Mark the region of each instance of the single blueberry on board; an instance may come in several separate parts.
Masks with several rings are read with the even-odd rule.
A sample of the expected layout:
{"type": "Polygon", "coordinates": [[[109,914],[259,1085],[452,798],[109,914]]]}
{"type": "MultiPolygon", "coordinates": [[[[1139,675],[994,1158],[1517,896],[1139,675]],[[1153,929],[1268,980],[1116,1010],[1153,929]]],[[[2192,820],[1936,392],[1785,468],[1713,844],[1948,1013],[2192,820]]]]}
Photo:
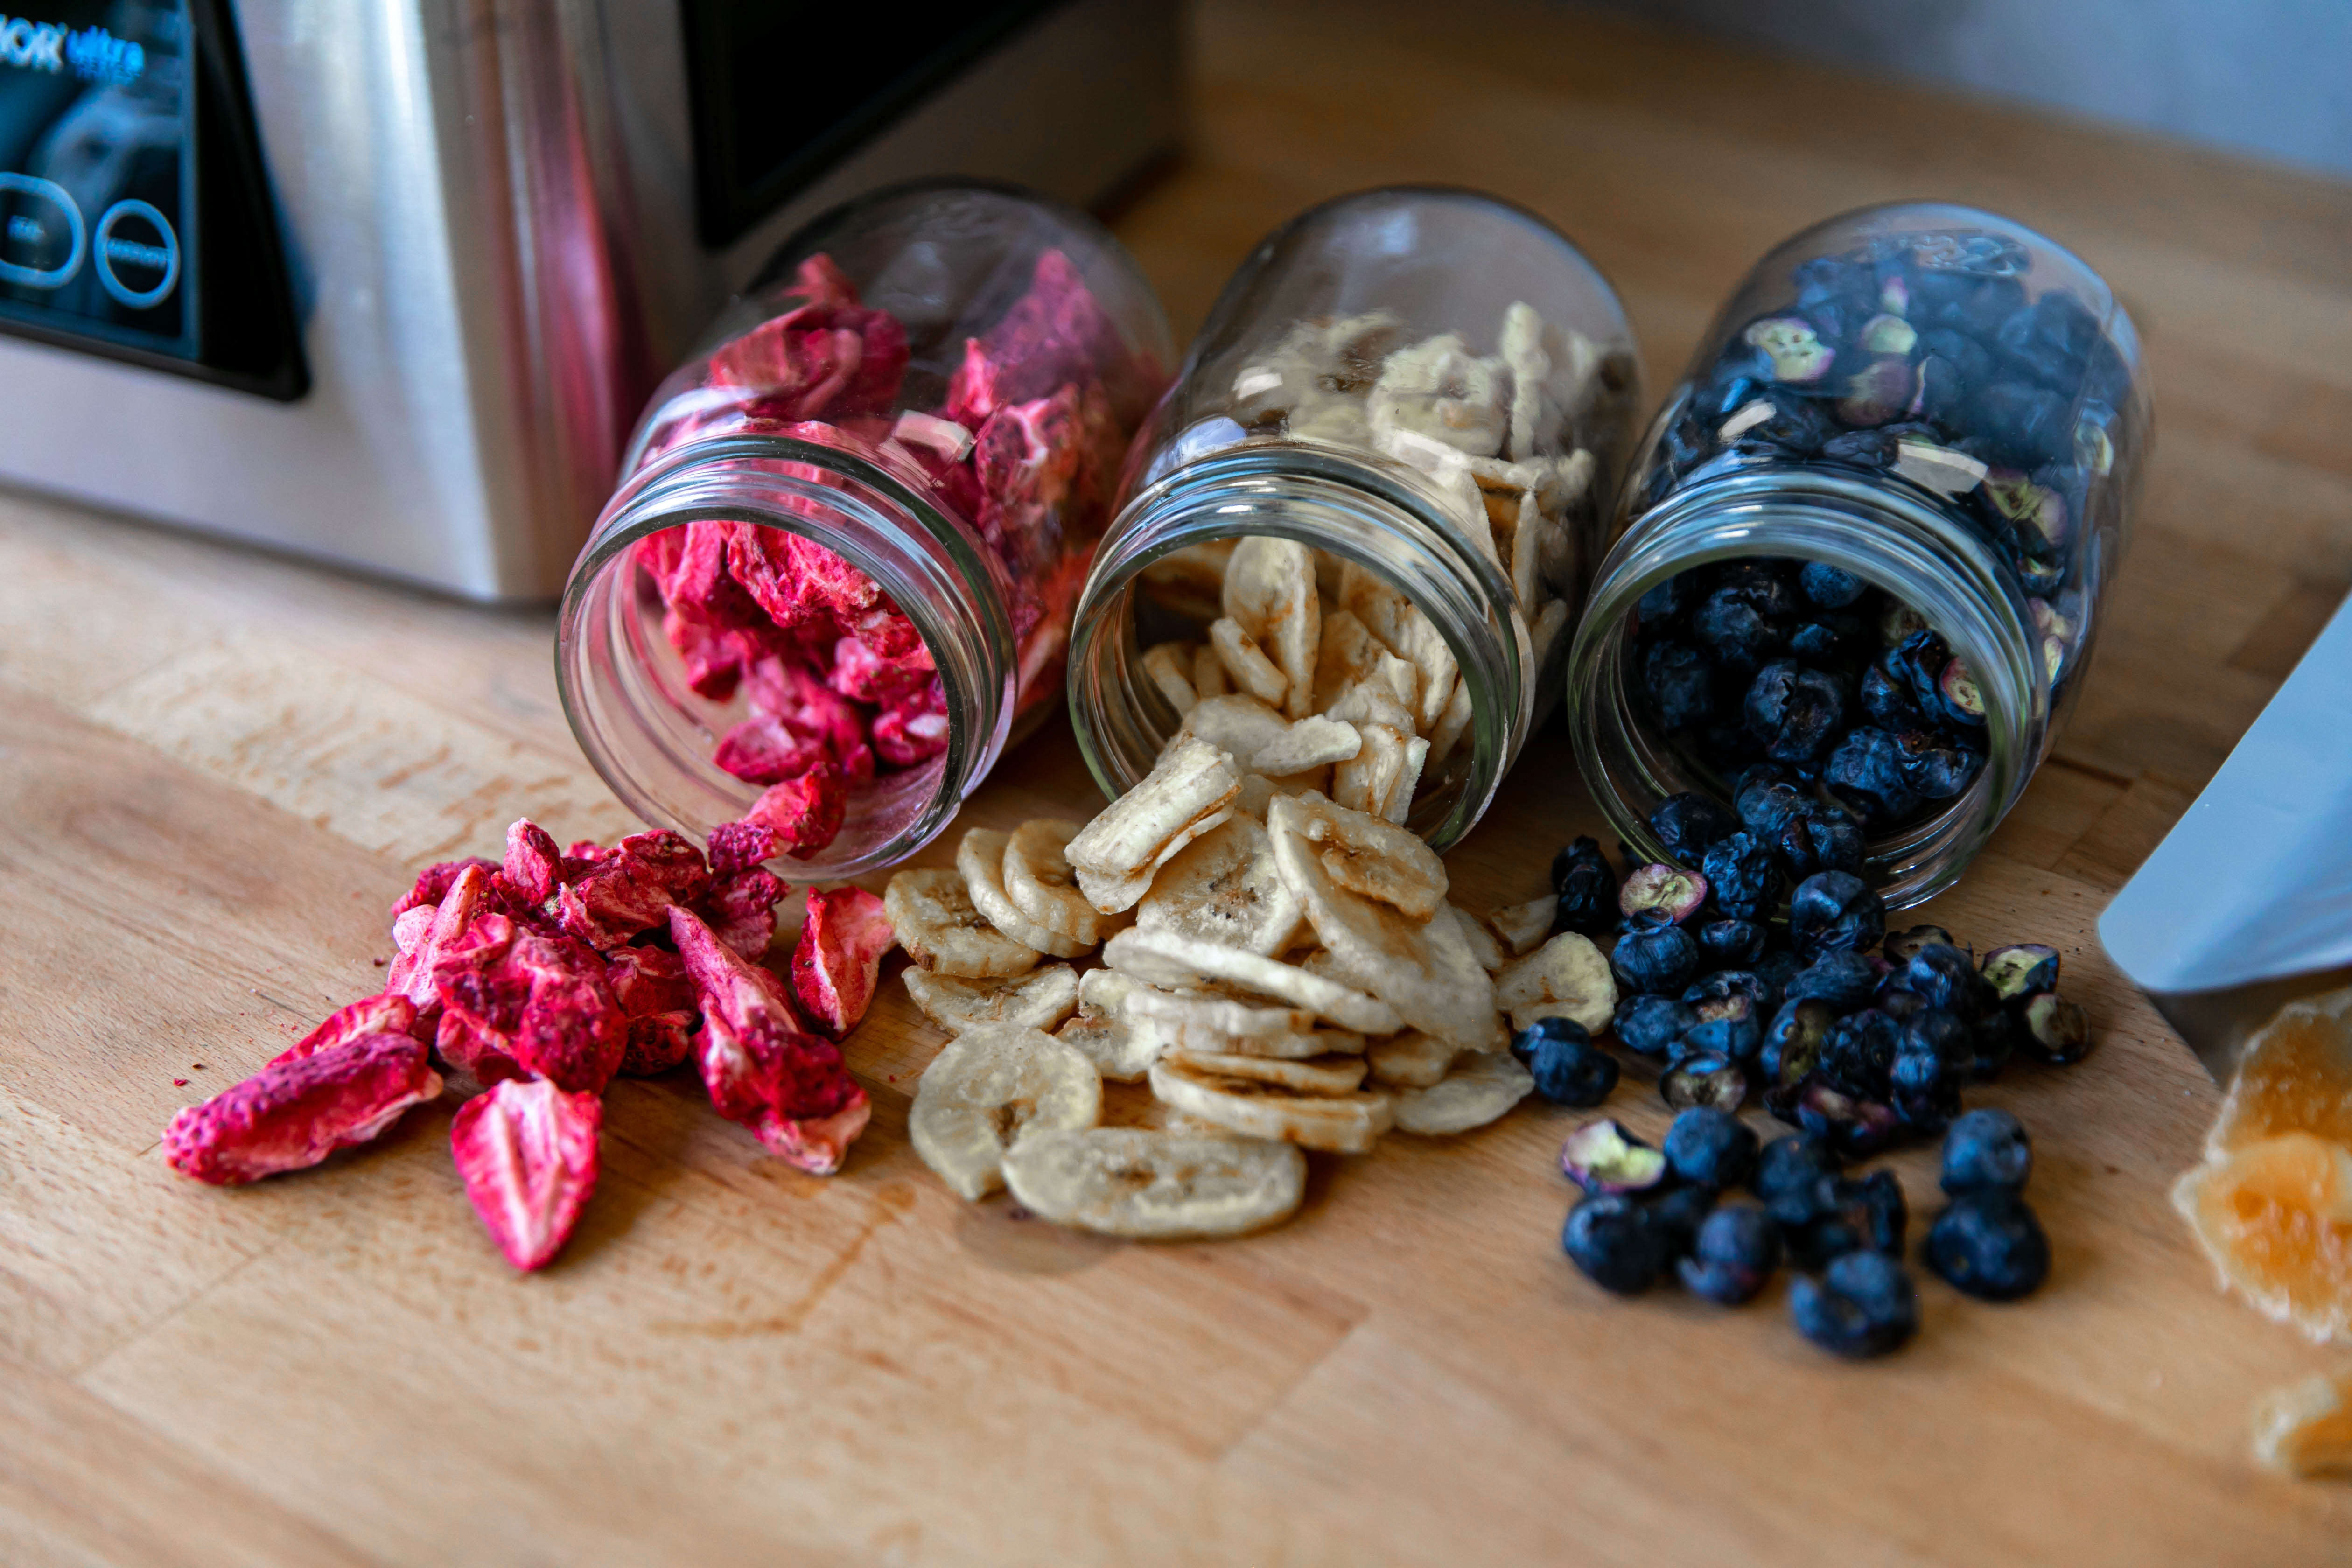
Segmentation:
{"type": "Polygon", "coordinates": [[[1518,1037],[1527,1040],[1526,1063],[1534,1079],[1535,1091],[1549,1102],[1585,1109],[1602,1103],[1617,1085],[1621,1070],[1615,1059],[1591,1043],[1582,1027],[1567,1019],[1542,1019],[1542,1025],[1568,1025],[1572,1034],[1558,1029],[1530,1029],[1518,1037]]]}
{"type": "Polygon", "coordinates": [[[1788,1191],[1809,1188],[1822,1176],[1835,1176],[1844,1168],[1841,1156],[1824,1141],[1799,1133],[1785,1135],[1764,1144],[1759,1152],[1749,1184],[1758,1195],[1768,1200],[1788,1191]]]}
{"type": "Polygon", "coordinates": [[[1731,918],[1747,921],[1762,921],[1777,906],[1782,884],[1781,871],[1768,843],[1746,832],[1729,834],[1707,849],[1701,867],[1717,907],[1731,918]]]}
{"type": "Polygon", "coordinates": [[[1820,999],[1803,998],[1785,1001],[1766,1028],[1759,1066],[1766,1087],[1796,1085],[1818,1068],[1830,1029],[1837,1019],[1833,1007],[1820,999]]]}
{"type": "Polygon", "coordinates": [[[1617,1294],[1639,1294],[1654,1283],[1665,1262],[1665,1250],[1658,1228],[1640,1205],[1622,1194],[1605,1194],[1588,1196],[1570,1212],[1562,1230],[1562,1248],[1577,1268],[1600,1287],[1617,1294]]]}
{"type": "Polygon", "coordinates": [[[1670,996],[1656,994],[1633,994],[1620,1000],[1612,1025],[1622,1045],[1643,1056],[1664,1057],[1699,1021],[1696,1014],[1689,1005],[1670,996]]]}
{"type": "Polygon", "coordinates": [[[1633,930],[1619,938],[1611,952],[1612,968],[1620,985],[1630,992],[1654,994],[1677,993],[1688,984],[1698,965],[1697,945],[1679,925],[1666,923],[1633,930]]]}
{"type": "Polygon", "coordinates": [[[1661,1145],[1672,1170],[1681,1181],[1723,1189],[1746,1182],[1754,1167],[1760,1142],[1755,1131],[1736,1116],[1712,1106],[1695,1106],[1677,1114],[1661,1145]]]}
{"type": "Polygon", "coordinates": [[[1694,931],[1705,962],[1734,968],[1749,965],[1763,956],[1768,937],[1767,927],[1750,920],[1727,918],[1703,922],[1694,931]]]}
{"type": "Polygon", "coordinates": [[[1664,1184],[1672,1173],[1663,1152],[1642,1142],[1613,1119],[1606,1119],[1585,1124],[1572,1131],[1563,1142],[1559,1160],[1563,1174],[1588,1194],[1643,1192],[1664,1184]]]}
{"type": "Polygon", "coordinates": [[[1880,973],[1864,954],[1850,950],[1835,950],[1823,952],[1814,963],[1792,977],[1784,993],[1788,1000],[1820,1000],[1840,1015],[1867,1006],[1880,984],[1880,973]]]}
{"type": "Polygon", "coordinates": [[[2032,1293],[2046,1279],[2050,1266],[2049,1242],[2030,1205],[2015,1193],[1994,1187],[1958,1195],[1933,1222],[1921,1251],[1928,1269],[1964,1293],[1981,1300],[2007,1302],[2032,1293]]]}
{"type": "Polygon", "coordinates": [[[1940,1185],[1951,1196],[1985,1190],[2022,1191],[2032,1173],[2031,1137],[2014,1114],[1998,1108],[1982,1108],[1969,1111],[1954,1121],[1944,1137],[1940,1185]]]}
{"type": "Polygon", "coordinates": [[[2087,1012],[2078,1005],[2048,991],[2027,996],[2021,1010],[2022,1028],[2017,1039],[2018,1048],[2032,1059],[2053,1065],[2071,1065],[2084,1058],[2093,1045],[2087,1012]]]}
{"type": "Polygon", "coordinates": [[[1791,1319],[1801,1333],[1816,1345],[1843,1356],[1860,1358],[1885,1354],[1899,1347],[1916,1332],[1918,1318],[1916,1286],[1899,1263],[1874,1251],[1856,1251],[1834,1258],[1819,1279],[1805,1275],[1793,1281],[1790,1296],[1791,1319]]]}
{"type": "Polygon", "coordinates": [[[1915,951],[1903,969],[1902,987],[1926,999],[1929,1005],[1950,1013],[1965,1021],[1973,1018],[1985,1010],[1985,989],[1965,949],[1942,943],[1927,943],[1915,951]]]}
{"type": "Polygon", "coordinates": [[[1760,1207],[1747,1203],[1717,1206],[1700,1225],[1689,1256],[1677,1259],[1677,1272],[1686,1289],[1701,1298],[1725,1305],[1738,1305],[1751,1300],[1763,1289],[1779,1266],[1782,1251],[1779,1229],[1760,1207]]]}

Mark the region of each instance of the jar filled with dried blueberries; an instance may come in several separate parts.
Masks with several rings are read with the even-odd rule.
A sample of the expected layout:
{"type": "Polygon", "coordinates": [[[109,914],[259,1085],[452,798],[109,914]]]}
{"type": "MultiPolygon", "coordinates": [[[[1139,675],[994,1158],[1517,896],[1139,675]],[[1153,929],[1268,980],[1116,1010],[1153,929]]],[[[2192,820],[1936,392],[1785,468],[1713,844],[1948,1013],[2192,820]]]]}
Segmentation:
{"type": "Polygon", "coordinates": [[[845,876],[903,859],[938,833],[995,760],[1059,699],[1071,616],[1110,507],[1129,440],[1164,386],[1173,348],[1153,292],[1118,242],[1083,214],[1011,189],[954,181],[896,187],[841,207],[801,231],[654,398],[634,437],[618,488],[570,578],[562,611],[557,673],[568,716],[585,752],[617,795],[647,821],[698,837],[739,819],[763,826],[811,876],[845,876]]]}
{"type": "Polygon", "coordinates": [[[1180,732],[1210,740],[1275,791],[1320,791],[1342,805],[1405,823],[1442,848],[1476,822],[1537,721],[1557,698],[1566,638],[1637,395],[1632,333],[1615,294],[1579,250],[1543,220],[1492,197],[1448,188],[1389,188],[1338,199],[1298,216],[1263,242],[1229,282],[1130,458],[1120,510],[1097,554],[1076,618],[1069,679],[1073,724],[1097,781],[1115,795],[1134,785],[1180,732]]]}
{"type": "Polygon", "coordinates": [[[2077,693],[2152,437],[2150,394],[2132,323],[2102,279],[2063,248],[2005,218],[1953,205],[1906,205],[1864,209],[1800,234],[1758,264],[1708,333],[1637,454],[1570,659],[1570,721],[1580,767],[1612,825],[1640,854],[1785,887],[1822,868],[1858,872],[1895,906],[1923,900],[1951,882],[2022,793],[2077,693]]]}

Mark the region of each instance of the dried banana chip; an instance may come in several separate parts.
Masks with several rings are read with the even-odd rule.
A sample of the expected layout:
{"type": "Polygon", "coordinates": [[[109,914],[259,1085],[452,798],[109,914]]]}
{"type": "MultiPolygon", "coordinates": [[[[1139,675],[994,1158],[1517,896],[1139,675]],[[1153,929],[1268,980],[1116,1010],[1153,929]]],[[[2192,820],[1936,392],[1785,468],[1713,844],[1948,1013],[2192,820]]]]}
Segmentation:
{"type": "Polygon", "coordinates": [[[1181,616],[1204,624],[1217,617],[1225,572],[1235,541],[1223,540],[1185,546],[1160,557],[1140,571],[1138,577],[1147,595],[1181,616]]]}
{"type": "Polygon", "coordinates": [[[1375,437],[1395,430],[1409,430],[1473,456],[1492,456],[1501,449],[1508,429],[1508,397],[1503,363],[1474,356],[1461,335],[1447,332],[1389,354],[1367,400],[1367,414],[1375,437]]]}
{"type": "Polygon", "coordinates": [[[1456,906],[1448,903],[1441,917],[1455,919],[1465,939],[1481,967],[1491,974],[1500,970],[1511,955],[1506,952],[1495,931],[1483,923],[1472,919],[1456,906]]]}
{"type": "Polygon", "coordinates": [[[1494,979],[1495,1005],[1510,1013],[1515,1028],[1524,1029],[1543,1016],[1568,1016],[1596,1036],[1611,1025],[1619,994],[1609,960],[1591,940],[1572,931],[1550,937],[1542,946],[1505,966],[1494,979]]]}
{"type": "Polygon", "coordinates": [[[1366,1059],[1361,1055],[1308,1058],[1282,1058],[1249,1053],[1217,1053],[1187,1048],[1171,1051],[1164,1059],[1181,1063],[1189,1069],[1273,1084],[1303,1094],[1335,1095],[1351,1093],[1360,1088],[1367,1071],[1366,1059]]]}
{"type": "MultiPolygon", "coordinates": [[[[1309,834],[1317,820],[1338,811],[1328,802],[1278,797],[1268,805],[1268,828],[1280,876],[1299,898],[1318,939],[1330,952],[1329,966],[1339,977],[1390,1004],[1405,1023],[1466,1050],[1499,1049],[1507,1040],[1496,1014],[1493,984],[1454,921],[1415,918],[1389,904],[1363,897],[1337,883],[1323,867],[1320,844],[1309,834]]],[[[1400,830],[1375,821],[1370,825],[1387,833],[1400,830]]],[[[1368,818],[1349,817],[1351,832],[1368,818]]]]}
{"type": "Polygon", "coordinates": [[[1016,827],[1004,846],[1002,861],[1003,889],[1021,915],[1058,937],[1091,948],[1124,923],[1118,916],[1108,916],[1094,908],[1075,884],[1074,873],[1066,855],[1066,845],[1082,830],[1082,825],[1062,819],[1034,819],[1016,827]]]}
{"type": "Polygon", "coordinates": [[[1192,683],[1198,699],[1204,699],[1228,694],[1232,689],[1231,678],[1216,647],[1203,643],[1193,649],[1191,672],[1192,683]]]}
{"type": "Polygon", "coordinates": [[[1307,1162],[1296,1147],[1274,1141],[1149,1131],[1138,1128],[1100,1128],[1074,1131],[1039,1131],[1024,1140],[1003,1161],[1003,1175],[1015,1199],[1027,1210],[1051,1222],[1112,1236],[1145,1240],[1212,1239],[1243,1235],[1286,1218],[1303,1197],[1307,1162]]]}
{"type": "Polygon", "coordinates": [[[915,963],[937,973],[974,979],[1020,974],[1035,966],[1042,955],[1040,951],[1004,934],[977,909],[961,873],[950,869],[924,869],[896,872],[885,889],[885,911],[898,940],[915,963]]]}
{"type": "Polygon", "coordinates": [[[1307,714],[1322,628],[1313,553],[1306,545],[1288,540],[1261,536],[1240,541],[1228,565],[1221,601],[1224,616],[1232,619],[1269,654],[1286,679],[1287,716],[1297,720],[1307,714]]]}
{"type": "Polygon", "coordinates": [[[1403,826],[1409,816],[1430,750],[1430,742],[1416,738],[1406,741],[1403,762],[1378,814],[1393,825],[1403,826]]]}
{"type": "Polygon", "coordinates": [[[1313,848],[1327,876],[1340,887],[1364,898],[1384,902],[1414,921],[1427,921],[1444,901],[1449,882],[1443,861],[1417,835],[1372,816],[1317,797],[1300,797],[1286,817],[1313,848]]]}
{"type": "Polygon", "coordinates": [[[1529,633],[1531,667],[1540,670],[1547,667],[1569,624],[1570,611],[1565,600],[1554,599],[1544,606],[1529,633]]]}
{"type": "Polygon", "coordinates": [[[1457,674],[1456,660],[1440,633],[1405,595],[1376,574],[1351,562],[1342,565],[1340,605],[1353,613],[1377,640],[1393,653],[1413,664],[1423,675],[1422,699],[1412,731],[1428,730],[1439,717],[1457,674]]]}
{"type": "Polygon", "coordinates": [[[1137,1017],[1129,1021],[1132,1030],[1153,1040],[1155,1056],[1171,1049],[1288,1059],[1304,1059],[1334,1055],[1360,1055],[1367,1047],[1364,1035],[1326,1028],[1306,1033],[1261,1036],[1222,1035],[1159,1019],[1137,1017]]]}
{"type": "Polygon", "coordinates": [[[1099,1073],[1079,1051],[1036,1029],[1008,1026],[984,1026],[961,1035],[942,1049],[925,1069],[909,1112],[908,1133],[918,1154],[959,1195],[974,1201],[1001,1185],[1003,1152],[1029,1131],[1089,1129],[1100,1119],[1101,1091],[1099,1073]]]}
{"type": "Polygon", "coordinates": [[[1454,1135],[1489,1124],[1503,1116],[1532,1090],[1534,1083],[1529,1071],[1507,1052],[1484,1052],[1465,1056],[1443,1080],[1430,1088],[1401,1091],[1394,1097],[1393,1123],[1398,1131],[1426,1136],[1454,1135]]]}
{"type": "Polygon", "coordinates": [[[1271,705],[1282,704],[1288,688],[1287,679],[1239,622],[1227,616],[1213,623],[1209,628],[1210,641],[1230,678],[1234,688],[1271,705]]]}
{"type": "Polygon", "coordinates": [[[1425,765],[1429,767],[1442,766],[1466,731],[1473,715],[1472,699],[1467,682],[1457,679],[1436,723],[1429,734],[1431,748],[1425,765]]]}
{"type": "Polygon", "coordinates": [[[1515,597],[1521,609],[1529,616],[1537,615],[1543,594],[1543,582],[1539,570],[1547,531],[1556,526],[1544,519],[1537,507],[1533,491],[1522,494],[1509,559],[1509,571],[1515,597]]]}
{"type": "Polygon", "coordinates": [[[1141,661],[1143,671],[1180,715],[1187,713],[1200,699],[1190,675],[1192,655],[1191,645],[1177,643],[1160,643],[1144,652],[1141,661]]]}
{"type": "Polygon", "coordinates": [[[1406,733],[1383,724],[1362,724],[1355,727],[1362,742],[1354,756],[1334,768],[1331,799],[1341,807],[1376,816],[1383,816],[1382,807],[1403,769],[1406,733]]]}
{"type": "Polygon", "coordinates": [[[1012,977],[976,980],[937,974],[911,966],[903,973],[908,995],[924,1015],[953,1034],[986,1025],[1009,1025],[1051,1031],[1078,1008],[1080,986],[1076,973],[1065,963],[1054,963],[1012,977]]]}
{"type": "Polygon", "coordinates": [[[1124,1016],[1123,1000],[1135,983],[1114,971],[1097,968],[1080,976],[1077,1014],[1055,1031],[1055,1037],[1084,1054],[1104,1079],[1129,1082],[1141,1081],[1165,1044],[1151,1029],[1137,1030],[1124,1016]]]}
{"type": "Polygon", "coordinates": [[[1093,944],[1066,937],[1028,919],[1010,897],[1003,881],[1003,868],[1009,834],[992,829],[971,828],[960,838],[956,858],[957,870],[963,878],[970,899],[980,913],[1006,936],[1045,953],[1062,958],[1076,957],[1089,951],[1093,944]]]}
{"type": "Polygon", "coordinates": [[[1252,757],[1285,733],[1289,724],[1280,711],[1245,693],[1236,692],[1201,700],[1188,714],[1171,746],[1188,739],[1200,742],[1229,753],[1237,763],[1252,757]]]}
{"type": "MultiPolygon", "coordinates": [[[[1065,846],[1065,855],[1086,898],[1100,911],[1112,914],[1133,907],[1149,889],[1152,872],[1193,839],[1227,819],[1239,791],[1239,774],[1229,753],[1197,739],[1181,739],[1142,782],[1103,811],[1065,846]]],[[[1195,714],[1213,704],[1205,701],[1195,706],[1195,714]]]]}
{"type": "Polygon", "coordinates": [[[1249,769],[1269,778],[1292,776],[1353,758],[1361,747],[1361,738],[1352,724],[1313,714],[1290,724],[1284,732],[1248,759],[1249,769]]]}
{"type": "MultiPolygon", "coordinates": [[[[1188,846],[1156,872],[1150,889],[1136,907],[1136,930],[1165,931],[1247,952],[1269,955],[1281,954],[1296,937],[1304,920],[1298,903],[1275,871],[1271,843],[1260,820],[1265,808],[1261,803],[1254,815],[1236,815],[1188,846]]],[[[1246,780],[1243,807],[1247,808],[1248,783],[1269,791],[1273,787],[1254,773],[1246,780]]]]}
{"type": "Polygon", "coordinates": [[[1365,1054],[1371,1078],[1386,1087],[1403,1089],[1425,1089],[1441,1081],[1456,1058],[1462,1054],[1454,1046],[1417,1031],[1410,1031],[1368,1047],[1365,1054]]]}
{"type": "Polygon", "coordinates": [[[1360,729],[1368,725],[1381,725],[1407,735],[1418,732],[1413,712],[1398,700],[1391,686],[1376,675],[1348,689],[1325,716],[1336,721],[1347,722],[1360,729]]]}
{"type": "Polygon", "coordinates": [[[1512,957],[1525,956],[1548,941],[1556,917],[1558,896],[1549,894],[1529,901],[1496,910],[1487,916],[1484,926],[1512,957]]]}
{"type": "Polygon", "coordinates": [[[1327,715],[1353,685],[1370,678],[1381,667],[1381,658],[1393,658],[1353,614],[1337,607],[1325,614],[1312,685],[1312,710],[1327,715]]]}
{"type": "Polygon", "coordinates": [[[1267,1038],[1311,1033],[1317,1019],[1311,1011],[1286,1005],[1282,999],[1239,996],[1192,987],[1172,989],[1138,982],[1123,999],[1122,1013],[1131,1023],[1149,1019],[1164,1044],[1200,1047],[1212,1040],[1267,1038]]]}
{"type": "Polygon", "coordinates": [[[1339,1152],[1367,1152],[1393,1121],[1390,1095],[1359,1092],[1341,1095],[1303,1095],[1258,1080],[1191,1068],[1165,1056],[1150,1068],[1150,1080],[1153,1094],[1177,1110],[1245,1134],[1339,1152]]]}
{"type": "Polygon", "coordinates": [[[1395,1009],[1363,992],[1270,957],[1246,952],[1166,931],[1146,932],[1132,929],[1116,935],[1104,950],[1104,962],[1150,984],[1167,986],[1233,986],[1290,1003],[1347,1029],[1372,1035],[1391,1034],[1404,1025],[1395,1009]]]}

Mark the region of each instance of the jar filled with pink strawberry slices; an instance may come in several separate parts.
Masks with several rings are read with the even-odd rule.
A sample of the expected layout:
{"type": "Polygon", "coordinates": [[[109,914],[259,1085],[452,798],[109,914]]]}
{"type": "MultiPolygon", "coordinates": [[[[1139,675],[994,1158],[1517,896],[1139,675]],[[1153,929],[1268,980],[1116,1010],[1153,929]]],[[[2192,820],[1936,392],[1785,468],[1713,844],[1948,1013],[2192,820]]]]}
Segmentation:
{"type": "Polygon", "coordinates": [[[845,877],[902,860],[938,834],[1001,755],[1060,700],[1071,616],[1116,492],[1129,440],[1164,387],[1173,348],[1155,294],[1118,242],[1085,215],[1028,193],[972,182],[899,185],[841,207],[802,230],[654,397],[632,440],[621,480],[570,578],[562,608],[557,675],[568,718],[588,758],[641,818],[703,839],[724,823],[754,822],[812,878],[845,877]]]}

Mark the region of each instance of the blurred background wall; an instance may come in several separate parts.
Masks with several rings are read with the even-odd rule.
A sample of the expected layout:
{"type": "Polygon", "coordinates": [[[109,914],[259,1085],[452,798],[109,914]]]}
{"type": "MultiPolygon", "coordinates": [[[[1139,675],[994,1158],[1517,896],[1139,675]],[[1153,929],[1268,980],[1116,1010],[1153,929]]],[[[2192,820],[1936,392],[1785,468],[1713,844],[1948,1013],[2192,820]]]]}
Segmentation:
{"type": "MultiPolygon", "coordinates": [[[[2352,0],[1591,0],[1601,6],[1787,52],[1910,74],[2068,111],[2116,120],[2235,150],[2352,175],[2352,0]]],[[[1835,114],[1836,106],[1790,104],[1791,113],[1835,114]]]]}

